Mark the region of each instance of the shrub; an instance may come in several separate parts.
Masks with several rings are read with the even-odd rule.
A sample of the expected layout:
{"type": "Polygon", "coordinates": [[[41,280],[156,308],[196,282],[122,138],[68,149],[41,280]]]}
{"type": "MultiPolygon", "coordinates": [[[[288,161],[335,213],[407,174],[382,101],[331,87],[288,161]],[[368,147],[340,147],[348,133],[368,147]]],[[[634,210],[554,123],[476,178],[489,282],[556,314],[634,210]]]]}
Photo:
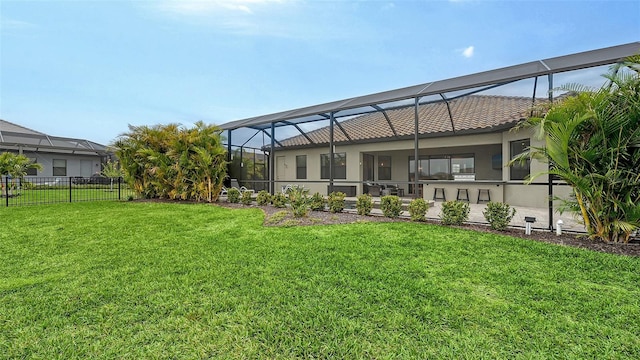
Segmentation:
{"type": "Polygon", "coordinates": [[[250,205],[252,202],[252,192],[250,191],[244,191],[243,193],[242,191],[241,201],[243,205],[250,205]]]}
{"type": "Polygon", "coordinates": [[[286,205],[287,199],[285,195],[281,193],[278,193],[271,196],[271,202],[273,206],[278,208],[282,208],[286,207],[286,205]]]}
{"type": "Polygon", "coordinates": [[[307,216],[309,210],[308,201],[307,191],[303,188],[299,187],[292,187],[288,193],[289,201],[294,217],[303,217],[307,216]]]}
{"type": "Polygon", "coordinates": [[[385,216],[391,218],[398,218],[402,210],[402,204],[401,200],[398,196],[392,195],[382,196],[381,200],[380,207],[384,215],[385,216]]]}
{"type": "Polygon", "coordinates": [[[428,209],[428,204],[423,198],[418,198],[411,201],[409,205],[408,210],[410,215],[411,221],[424,221],[426,213],[428,209]]]}
{"type": "Polygon", "coordinates": [[[310,209],[316,211],[322,211],[325,209],[326,199],[319,193],[317,192],[310,198],[309,203],[310,209]]]}
{"type": "Polygon", "coordinates": [[[327,202],[328,202],[329,211],[332,213],[338,213],[343,211],[345,204],[344,198],[346,197],[346,194],[341,192],[331,192],[333,193],[329,194],[327,202]]]}
{"type": "Polygon", "coordinates": [[[264,206],[269,204],[271,200],[271,196],[270,193],[265,190],[262,190],[258,192],[256,199],[257,204],[260,206],[264,206]]]}
{"type": "Polygon", "coordinates": [[[443,224],[448,225],[460,225],[467,221],[469,216],[470,208],[469,204],[465,202],[459,201],[449,201],[441,203],[442,205],[440,217],[443,224]]]}
{"type": "Polygon", "coordinates": [[[370,214],[373,207],[372,196],[368,194],[362,194],[357,197],[356,205],[357,213],[360,215],[368,215],[370,214]]]}
{"type": "Polygon", "coordinates": [[[240,201],[240,197],[241,195],[239,190],[235,188],[229,188],[227,192],[227,201],[231,203],[237,203],[240,201]]]}
{"type": "Polygon", "coordinates": [[[492,229],[501,231],[506,229],[516,212],[515,208],[511,208],[508,204],[497,202],[488,202],[485,210],[483,210],[483,214],[485,218],[489,223],[491,228],[492,229]]]}

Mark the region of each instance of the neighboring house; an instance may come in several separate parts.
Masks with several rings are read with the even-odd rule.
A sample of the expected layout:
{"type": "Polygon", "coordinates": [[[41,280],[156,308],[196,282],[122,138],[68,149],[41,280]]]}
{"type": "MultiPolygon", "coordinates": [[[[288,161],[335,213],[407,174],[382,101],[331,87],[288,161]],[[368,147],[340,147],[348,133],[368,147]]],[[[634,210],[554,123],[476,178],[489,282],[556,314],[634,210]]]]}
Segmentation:
{"type": "Polygon", "coordinates": [[[30,169],[27,176],[63,177],[78,176],[89,177],[93,174],[101,172],[101,164],[106,162],[109,155],[106,146],[87,140],[52,136],[0,119],[0,152],[10,152],[19,153],[31,159],[34,163],[38,163],[42,166],[42,170],[30,169]]]}
{"type": "MultiPolygon", "coordinates": [[[[470,95],[450,101],[448,107],[444,102],[419,105],[419,125],[418,196],[428,199],[434,198],[450,200],[468,197],[471,202],[482,200],[503,201],[513,205],[548,207],[546,186],[524,186],[524,179],[531,173],[546,170],[546,165],[534,161],[520,166],[506,167],[506,162],[536,142],[531,131],[512,131],[513,127],[532,113],[532,98],[522,97],[491,96],[470,95]]],[[[401,194],[408,196],[415,194],[414,111],[413,106],[386,111],[386,117],[380,111],[343,121],[334,130],[334,188],[353,196],[364,193],[381,194],[380,187],[398,187],[401,194]]],[[[324,127],[301,135],[281,140],[280,146],[275,148],[275,178],[279,186],[297,181],[314,192],[327,193],[329,174],[329,127],[324,127]]],[[[568,188],[555,187],[556,195],[566,195],[568,188]]],[[[536,182],[546,182],[547,177],[542,177],[536,182]]],[[[537,103],[548,101],[537,99],[537,103]]]]}

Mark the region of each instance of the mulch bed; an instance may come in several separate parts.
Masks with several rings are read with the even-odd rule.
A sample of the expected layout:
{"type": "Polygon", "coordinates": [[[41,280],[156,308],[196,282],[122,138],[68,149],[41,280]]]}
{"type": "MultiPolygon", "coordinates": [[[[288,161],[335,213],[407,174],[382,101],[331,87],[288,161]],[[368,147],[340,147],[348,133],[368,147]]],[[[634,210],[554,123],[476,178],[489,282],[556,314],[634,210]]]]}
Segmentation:
{"type": "MultiPolygon", "coordinates": [[[[411,221],[404,217],[393,219],[381,216],[362,216],[352,212],[331,213],[324,211],[311,211],[307,217],[299,218],[294,218],[290,211],[272,206],[263,206],[235,204],[220,202],[215,205],[231,208],[261,208],[265,214],[264,226],[306,226],[340,224],[346,224],[360,222],[378,222],[411,221]]],[[[505,235],[560,245],[576,247],[595,251],[628,256],[640,256],[640,243],[634,241],[627,244],[608,244],[601,241],[592,240],[583,234],[568,233],[558,236],[553,232],[545,231],[532,231],[531,235],[524,235],[524,229],[509,228],[504,231],[493,231],[487,225],[477,224],[466,224],[456,228],[459,228],[505,235]]],[[[434,220],[429,220],[425,223],[440,224],[434,220]]]]}

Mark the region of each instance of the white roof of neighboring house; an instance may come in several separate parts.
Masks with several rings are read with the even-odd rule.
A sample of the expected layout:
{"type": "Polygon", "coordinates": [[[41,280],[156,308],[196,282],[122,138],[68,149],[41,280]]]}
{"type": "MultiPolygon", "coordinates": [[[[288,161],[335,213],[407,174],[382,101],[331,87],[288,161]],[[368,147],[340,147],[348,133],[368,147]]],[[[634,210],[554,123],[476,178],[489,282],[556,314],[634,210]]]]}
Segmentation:
{"type": "Polygon", "coordinates": [[[18,150],[21,148],[24,150],[48,152],[66,153],[96,155],[104,155],[108,152],[106,146],[88,140],[53,136],[52,136],[0,119],[0,149],[18,150]]]}

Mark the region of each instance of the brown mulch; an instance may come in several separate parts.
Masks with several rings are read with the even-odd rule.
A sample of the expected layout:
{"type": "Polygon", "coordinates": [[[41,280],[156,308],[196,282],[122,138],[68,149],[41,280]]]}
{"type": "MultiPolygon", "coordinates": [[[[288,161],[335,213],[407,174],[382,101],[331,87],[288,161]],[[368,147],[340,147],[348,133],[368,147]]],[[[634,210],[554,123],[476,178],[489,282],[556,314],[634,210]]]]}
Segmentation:
{"type": "MultiPolygon", "coordinates": [[[[479,224],[466,224],[457,228],[459,228],[505,235],[566,246],[571,246],[595,251],[628,256],[640,256],[640,242],[634,241],[627,244],[609,244],[596,240],[591,240],[585,234],[567,233],[557,236],[554,232],[533,230],[531,235],[525,235],[523,228],[509,228],[504,231],[491,230],[487,225],[479,224]]],[[[306,218],[294,218],[289,210],[270,206],[258,206],[254,205],[248,206],[223,202],[219,202],[215,205],[231,208],[261,208],[265,214],[264,226],[301,226],[345,224],[360,222],[378,222],[411,221],[404,217],[393,219],[381,216],[362,216],[352,212],[331,213],[324,211],[311,211],[306,218]]],[[[426,223],[439,224],[437,220],[427,220],[426,223]]]]}

